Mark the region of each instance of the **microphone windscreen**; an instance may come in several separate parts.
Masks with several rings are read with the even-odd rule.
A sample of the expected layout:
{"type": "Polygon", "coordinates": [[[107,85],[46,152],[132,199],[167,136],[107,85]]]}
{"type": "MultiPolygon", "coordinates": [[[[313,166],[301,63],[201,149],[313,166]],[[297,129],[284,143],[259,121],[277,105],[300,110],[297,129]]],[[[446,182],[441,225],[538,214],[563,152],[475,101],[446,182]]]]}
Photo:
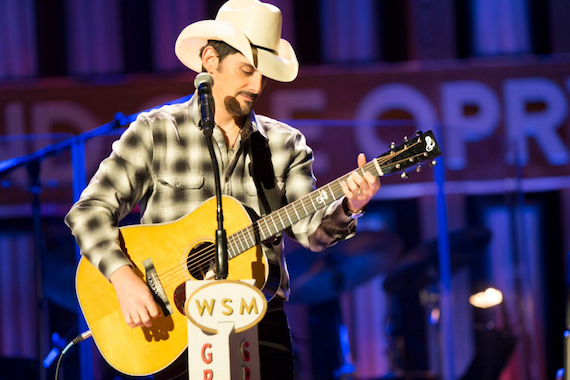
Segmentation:
{"type": "Polygon", "coordinates": [[[213,78],[209,73],[203,72],[197,75],[194,81],[195,88],[197,88],[198,89],[200,85],[205,84],[209,84],[211,87],[213,84],[213,78]]]}

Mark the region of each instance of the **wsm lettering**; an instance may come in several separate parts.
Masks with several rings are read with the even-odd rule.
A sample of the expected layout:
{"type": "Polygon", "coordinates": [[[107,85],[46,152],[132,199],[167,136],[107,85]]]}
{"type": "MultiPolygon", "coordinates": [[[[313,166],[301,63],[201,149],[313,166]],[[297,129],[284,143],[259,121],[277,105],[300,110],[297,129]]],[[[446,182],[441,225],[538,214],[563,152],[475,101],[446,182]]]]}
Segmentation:
{"type": "MultiPolygon", "coordinates": [[[[207,300],[207,299],[200,300],[196,299],[195,301],[197,309],[201,317],[203,317],[205,312],[207,312],[209,316],[213,316],[219,308],[216,308],[216,300],[214,299],[207,300]]],[[[241,298],[240,303],[238,310],[240,315],[248,314],[252,314],[256,315],[259,314],[259,310],[256,299],[253,296],[249,302],[245,298],[241,298]]],[[[233,315],[234,313],[233,300],[229,298],[224,298],[221,302],[222,314],[228,316],[233,315]]]]}

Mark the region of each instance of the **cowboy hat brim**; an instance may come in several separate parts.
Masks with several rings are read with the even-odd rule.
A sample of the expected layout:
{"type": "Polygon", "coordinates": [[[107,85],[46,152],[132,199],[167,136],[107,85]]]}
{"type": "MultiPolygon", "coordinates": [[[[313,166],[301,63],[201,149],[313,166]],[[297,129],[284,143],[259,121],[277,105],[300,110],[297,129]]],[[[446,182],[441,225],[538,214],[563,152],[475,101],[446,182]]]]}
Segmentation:
{"type": "Polygon", "coordinates": [[[245,34],[229,23],[215,20],[204,20],[189,25],[181,32],[175,44],[175,53],[182,63],[189,68],[198,73],[202,71],[202,63],[200,55],[201,49],[207,44],[208,40],[221,40],[241,52],[248,61],[263,75],[274,80],[284,82],[292,82],[298,74],[299,65],[294,51],[289,43],[285,39],[280,39],[279,51],[275,53],[265,49],[253,47],[245,34]]]}

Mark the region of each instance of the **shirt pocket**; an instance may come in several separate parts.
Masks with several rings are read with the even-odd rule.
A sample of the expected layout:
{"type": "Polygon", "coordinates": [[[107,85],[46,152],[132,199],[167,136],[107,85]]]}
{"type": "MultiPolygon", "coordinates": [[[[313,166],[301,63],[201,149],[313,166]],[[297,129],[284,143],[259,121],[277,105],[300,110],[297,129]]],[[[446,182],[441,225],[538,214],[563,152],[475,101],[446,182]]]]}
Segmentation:
{"type": "Polygon", "coordinates": [[[162,174],[157,177],[157,182],[160,187],[164,190],[168,190],[176,192],[180,191],[196,189],[201,189],[204,185],[205,179],[203,175],[191,175],[169,174],[162,174]]]}

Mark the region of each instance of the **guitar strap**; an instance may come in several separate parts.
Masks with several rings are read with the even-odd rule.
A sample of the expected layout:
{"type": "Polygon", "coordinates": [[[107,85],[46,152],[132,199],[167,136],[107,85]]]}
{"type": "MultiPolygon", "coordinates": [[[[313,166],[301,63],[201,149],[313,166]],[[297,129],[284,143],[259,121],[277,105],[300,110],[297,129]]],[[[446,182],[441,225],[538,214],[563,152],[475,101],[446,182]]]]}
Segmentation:
{"type": "Polygon", "coordinates": [[[276,181],[275,174],[271,158],[271,153],[268,142],[259,132],[255,132],[250,136],[251,148],[251,155],[253,168],[254,180],[257,189],[260,205],[263,215],[266,215],[275,210],[279,209],[282,205],[280,201],[276,187],[276,181]]]}

